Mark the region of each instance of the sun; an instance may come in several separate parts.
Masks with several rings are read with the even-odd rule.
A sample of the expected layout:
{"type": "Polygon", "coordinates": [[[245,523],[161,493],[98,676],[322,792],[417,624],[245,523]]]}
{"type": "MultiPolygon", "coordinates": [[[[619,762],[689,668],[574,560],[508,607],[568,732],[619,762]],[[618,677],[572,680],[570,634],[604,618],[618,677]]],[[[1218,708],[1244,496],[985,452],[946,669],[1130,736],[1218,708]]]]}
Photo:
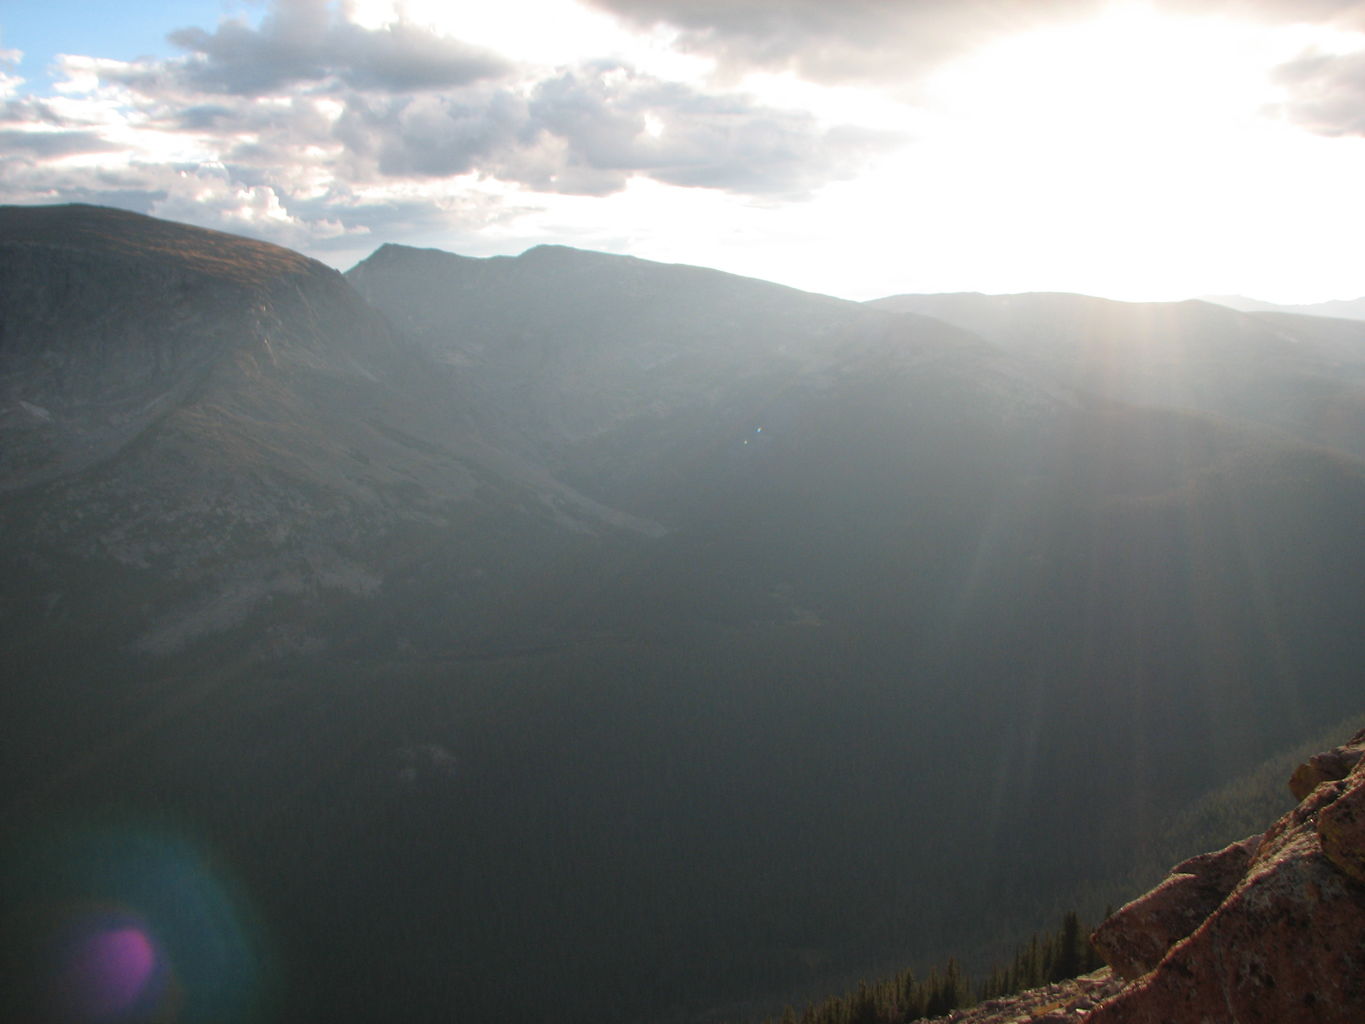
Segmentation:
{"type": "MultiPolygon", "coordinates": [[[[1136,300],[1187,298],[1216,282],[1226,290],[1261,289],[1270,278],[1289,291],[1322,289],[1322,281],[1293,281],[1294,261],[1265,240],[1295,236],[1319,253],[1342,250],[1342,267],[1358,265],[1340,225],[1343,212],[1322,209],[1305,183],[1323,163],[1321,147],[1335,144],[1342,173],[1365,172],[1365,147],[1309,137],[1273,116],[1279,97],[1271,69],[1321,40],[1322,30],[1275,28],[1223,18],[1175,17],[1141,4],[1118,4],[1095,17],[995,41],[943,67],[913,99],[913,141],[844,199],[845,217],[873,222],[885,237],[886,260],[922,290],[959,290],[964,279],[983,291],[1073,290],[1136,300]],[[931,255],[915,250],[916,239],[935,239],[931,255]]],[[[1340,195],[1334,180],[1322,195],[1340,195]]]]}

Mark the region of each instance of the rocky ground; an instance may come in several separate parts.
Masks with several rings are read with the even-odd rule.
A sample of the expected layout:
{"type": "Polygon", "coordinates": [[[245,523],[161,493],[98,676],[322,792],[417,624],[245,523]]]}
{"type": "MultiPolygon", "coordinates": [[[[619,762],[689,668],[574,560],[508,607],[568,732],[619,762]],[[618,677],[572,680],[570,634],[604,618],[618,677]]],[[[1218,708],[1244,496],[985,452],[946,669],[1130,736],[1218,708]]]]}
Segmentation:
{"type": "Polygon", "coordinates": [[[1027,991],[1011,997],[988,1000],[968,1010],[956,1010],[946,1016],[936,1019],[928,1024],[1063,1024],[1084,1021],[1100,1002],[1118,993],[1123,987],[1123,981],[1115,976],[1108,967],[1090,974],[1027,991]]]}

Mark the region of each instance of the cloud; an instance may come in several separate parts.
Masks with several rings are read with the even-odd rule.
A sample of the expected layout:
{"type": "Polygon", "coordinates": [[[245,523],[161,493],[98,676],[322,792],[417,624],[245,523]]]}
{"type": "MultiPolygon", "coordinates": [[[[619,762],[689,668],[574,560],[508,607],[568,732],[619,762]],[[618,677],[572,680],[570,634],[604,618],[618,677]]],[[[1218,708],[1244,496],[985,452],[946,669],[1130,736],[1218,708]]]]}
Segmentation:
{"type": "Polygon", "coordinates": [[[602,195],[622,190],[633,175],[666,183],[755,195],[800,195],[824,183],[851,175],[871,154],[900,142],[895,136],[847,128],[825,129],[809,114],[766,107],[741,94],[717,95],[643,74],[620,64],[602,63],[561,70],[524,91],[492,89],[376,100],[356,97],[339,121],[337,133],[351,156],[370,161],[375,173],[384,176],[439,177],[475,173],[549,192],[602,195]]]}
{"type": "Polygon", "coordinates": [[[190,54],[175,62],[129,64],[121,74],[111,68],[109,76],[146,91],[162,91],[173,85],[191,91],[252,96],[268,95],[290,86],[310,83],[320,87],[395,92],[456,87],[509,74],[512,64],[495,54],[404,21],[371,30],[348,20],[346,8],[325,0],[277,0],[257,29],[237,20],[224,21],[212,32],[192,26],[169,33],[170,41],[190,54]]]}
{"type": "MultiPolygon", "coordinates": [[[[1365,51],[1334,53],[1311,51],[1274,69],[1273,79],[1285,92],[1287,99],[1275,109],[1278,114],[1299,127],[1323,136],[1365,136],[1365,51]]],[[[1314,23],[1347,30],[1365,31],[1365,4],[1355,0],[1228,0],[1220,7],[1270,20],[1292,23],[1314,23]]]]}
{"type": "MultiPolygon", "coordinates": [[[[678,31],[678,45],[690,52],[713,57],[733,73],[752,69],[789,70],[812,81],[886,84],[910,80],[972,49],[1017,32],[1078,20],[1104,11],[1106,0],[917,0],[897,3],[888,0],[631,0],[584,0],[587,4],[610,13],[627,24],[644,30],[666,25],[678,31]]],[[[1344,27],[1365,28],[1365,5],[1356,0],[1154,0],[1158,8],[1174,14],[1239,16],[1280,23],[1329,23],[1344,27]]]]}
{"type": "Polygon", "coordinates": [[[824,129],[807,113],[761,106],[741,95],[714,94],[636,73],[622,66],[601,65],[561,74],[538,84],[528,109],[541,129],[568,144],[570,164],[606,174],[639,174],[667,184],[708,188],[753,195],[798,195],[828,181],[851,176],[871,153],[903,141],[893,135],[848,128],[824,129]]]}
{"type": "Polygon", "coordinates": [[[535,193],[598,196],[623,192],[633,179],[779,201],[805,197],[826,183],[852,177],[871,159],[905,141],[893,133],[827,123],[805,111],[766,104],[745,93],[659,78],[615,59],[547,70],[512,64],[442,35],[401,22],[376,30],[351,22],[348,6],[313,0],[275,0],[257,29],[227,20],[212,31],[183,28],[172,37],[190,53],[183,57],[121,61],[92,56],[63,56],[52,98],[0,93],[0,196],[7,202],[81,201],[114,205],[318,251],[346,252],[371,233],[388,238],[458,236],[546,202],[535,193]]]}
{"type": "Polygon", "coordinates": [[[1276,81],[1287,89],[1288,98],[1279,110],[1287,119],[1312,132],[1328,136],[1365,136],[1365,51],[1343,54],[1311,53],[1280,66],[1276,71],[1276,81]]]}
{"type": "Polygon", "coordinates": [[[114,151],[119,147],[96,132],[86,130],[72,131],[37,131],[18,129],[0,129],[0,151],[11,155],[25,153],[37,158],[52,158],[79,154],[114,151]]]}
{"type": "Polygon", "coordinates": [[[1045,4],[1014,0],[922,0],[900,3],[881,0],[689,0],[585,0],[642,30],[667,25],[679,31],[679,45],[690,52],[712,56],[731,69],[791,70],[810,80],[828,82],[885,82],[912,77],[975,46],[1010,33],[1098,10],[1100,0],[1052,0],[1045,4]]]}
{"type": "Polygon", "coordinates": [[[850,177],[872,157],[904,141],[892,133],[824,124],[807,112],[768,106],[743,93],[714,91],[646,74],[618,61],[592,62],[545,72],[484,58],[463,44],[401,23],[377,31],[348,22],[348,8],[317,0],[277,0],[257,30],[229,20],[213,31],[182,29],[172,36],[195,52],[189,57],[128,62],[86,57],[64,57],[66,112],[83,91],[95,110],[121,106],[138,119],[138,139],[157,152],[190,152],[232,168],[244,188],[270,182],[283,194],[313,194],[333,182],[427,181],[468,175],[551,193],[602,196],[623,190],[633,177],[744,195],[793,198],[807,195],[825,183],[850,177]]]}

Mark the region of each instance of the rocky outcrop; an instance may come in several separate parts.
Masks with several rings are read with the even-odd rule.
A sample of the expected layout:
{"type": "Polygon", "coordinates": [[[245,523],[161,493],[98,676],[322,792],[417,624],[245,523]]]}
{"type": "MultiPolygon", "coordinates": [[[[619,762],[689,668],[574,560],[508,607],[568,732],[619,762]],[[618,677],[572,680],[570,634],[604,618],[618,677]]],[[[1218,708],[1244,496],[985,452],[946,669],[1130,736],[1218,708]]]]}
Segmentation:
{"type": "Polygon", "coordinates": [[[1296,771],[1293,786],[1297,794],[1307,780],[1318,780],[1297,806],[1261,835],[1177,866],[1166,881],[1107,920],[1094,935],[1096,947],[1119,975],[1133,980],[1124,990],[1102,1003],[1088,1018],[1090,1024],[1354,1024],[1365,1019],[1365,764],[1359,755],[1365,740],[1363,731],[1342,747],[1316,756],[1296,771]]]}
{"type": "Polygon", "coordinates": [[[1213,913],[1243,877],[1261,839],[1256,836],[1228,846],[1219,851],[1198,856],[1177,865],[1160,885],[1142,898],[1127,905],[1101,925],[1092,936],[1093,945],[1118,976],[1131,981],[1151,971],[1172,946],[1188,936],[1213,913]]]}
{"type": "Polygon", "coordinates": [[[955,1010],[944,1016],[922,1022],[922,1024],[1078,1024],[1098,1003],[1118,990],[1122,983],[1108,967],[1092,973],[1039,987],[1005,998],[987,1000],[971,1008],[955,1010]]]}
{"type": "Polygon", "coordinates": [[[1296,799],[1302,801],[1322,782],[1344,779],[1365,754],[1365,729],[1341,746],[1315,755],[1297,768],[1289,782],[1290,789],[1296,799]]]}

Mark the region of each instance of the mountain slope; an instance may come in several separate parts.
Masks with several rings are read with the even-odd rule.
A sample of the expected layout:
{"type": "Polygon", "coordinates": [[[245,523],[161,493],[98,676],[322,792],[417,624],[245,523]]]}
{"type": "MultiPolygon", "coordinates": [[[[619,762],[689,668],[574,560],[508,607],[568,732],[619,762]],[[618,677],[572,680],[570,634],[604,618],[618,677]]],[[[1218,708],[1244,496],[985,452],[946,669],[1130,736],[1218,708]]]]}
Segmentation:
{"type": "Polygon", "coordinates": [[[891,297],[870,303],[875,308],[916,312],[944,319],[974,332],[1070,386],[1107,397],[1141,404],[1181,408],[1235,419],[1362,456],[1365,449],[1365,327],[1354,323],[1284,315],[1241,313],[1202,302],[1136,304],[1072,295],[1040,293],[990,296],[975,294],[891,297]]]}
{"type": "Polygon", "coordinates": [[[928,360],[938,354],[985,349],[980,340],[939,322],[917,317],[890,317],[847,302],[703,268],[670,265],[552,246],[537,247],[516,258],[470,259],[436,251],[386,245],[347,273],[347,279],[410,340],[453,369],[450,386],[478,429],[603,493],[628,501],[640,499],[655,474],[676,475],[676,466],[726,438],[739,444],[761,424],[765,408],[795,382],[813,387],[856,353],[894,345],[928,360]]]}
{"type": "Polygon", "coordinates": [[[205,846],[250,899],[284,1019],[464,1018],[493,1021],[702,1019],[715,1006],[839,982],[882,963],[930,959],[990,942],[989,930],[1035,930],[1079,885],[1129,874],[1148,826],[1312,728],[1355,710],[1364,647],[1354,616],[1365,596],[1365,468],[1349,455],[1195,409],[1153,408],[1085,392],[1043,363],[940,319],[883,311],[703,270],[555,248],[497,261],[387,248],[348,275],[373,306],[336,274],[284,251],[120,213],[77,208],[15,213],[25,285],[1,292],[6,439],[27,447],[0,502],[0,613],[7,631],[0,731],[8,762],[0,802],[17,838],[77,821],[160,822],[205,846]]]}
{"type": "MultiPolygon", "coordinates": [[[[742,812],[763,835],[723,859],[768,864],[766,887],[801,902],[803,869],[858,878],[841,909],[791,922],[727,889],[756,927],[863,950],[946,943],[954,928],[952,905],[904,878],[972,878],[998,907],[1027,916],[1020,894],[1055,891],[1099,863],[1117,867],[1151,822],[1192,793],[1191,756],[1210,737],[1231,763],[1284,742],[1290,717],[1349,708],[1358,648],[1350,620],[1364,543],[1350,509],[1365,498],[1362,464],[1345,455],[1309,449],[1248,415],[1244,426],[1201,409],[1146,407],[1083,391],[1051,363],[922,317],[887,316],[723,275],[565,250],[490,261],[386,250],[384,283],[360,284],[377,306],[433,352],[456,352],[463,382],[529,422],[543,393],[603,414],[589,431],[538,430],[555,470],[601,498],[668,523],[670,534],[550,587],[545,607],[559,635],[595,634],[648,645],[629,670],[688,693],[686,717],[716,720],[686,734],[708,754],[683,787],[754,794],[742,812]],[[635,355],[666,342],[678,373],[640,371],[635,355]],[[1011,862],[1006,838],[1033,851],[1064,827],[1069,847],[1011,862]],[[964,767],[956,753],[967,736],[996,754],[964,767]],[[725,328],[737,295],[753,296],[743,331],[725,328]],[[949,850],[917,843],[920,832],[961,836],[949,850]],[[516,328],[498,336],[498,310],[511,304],[516,328]],[[805,796],[794,806],[770,795],[788,785],[805,796]],[[460,347],[471,328],[490,339],[478,350],[460,347]],[[800,314],[756,315],[779,300],[800,314]],[[572,370],[589,351],[594,372],[572,370]]],[[[684,834],[715,836],[748,828],[727,802],[690,814],[684,834]]],[[[647,719],[669,720],[681,696],[651,687],[629,699],[647,719]]],[[[1188,326],[1211,378],[1223,320],[1188,326]]],[[[1099,319],[1086,339],[1112,351],[1121,345],[1099,319]]],[[[686,876],[708,862],[695,856],[688,868],[653,850],[686,876]]],[[[639,757],[625,735],[615,757],[639,757]]]]}
{"type": "Polygon", "coordinates": [[[335,589],[357,595],[375,591],[385,575],[382,557],[399,557],[403,536],[461,529],[515,503],[533,518],[575,529],[653,528],[584,498],[532,465],[463,431],[423,355],[403,345],[336,272],[277,247],[108,210],[70,206],[51,210],[10,209],[0,212],[5,344],[0,350],[5,460],[0,486],[16,494],[6,508],[8,529],[29,537],[31,570],[41,571],[46,552],[85,553],[126,569],[174,574],[183,587],[140,643],[173,649],[189,636],[234,624],[269,597],[335,589]],[[396,546],[379,558],[366,551],[380,535],[396,546]],[[203,596],[186,599],[183,582],[203,580],[203,596]]]}

